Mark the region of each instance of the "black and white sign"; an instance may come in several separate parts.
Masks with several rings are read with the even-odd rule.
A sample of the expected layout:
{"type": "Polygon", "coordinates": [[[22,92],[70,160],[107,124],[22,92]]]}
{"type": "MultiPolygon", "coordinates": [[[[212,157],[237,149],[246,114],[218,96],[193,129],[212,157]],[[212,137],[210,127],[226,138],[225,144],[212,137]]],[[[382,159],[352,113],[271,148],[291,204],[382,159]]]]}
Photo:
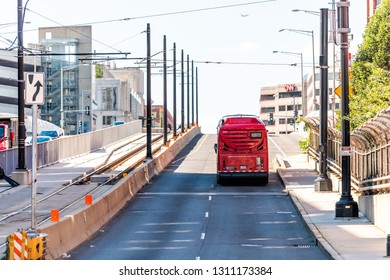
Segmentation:
{"type": "Polygon", "coordinates": [[[44,104],[44,87],[45,89],[44,83],[45,77],[43,72],[33,72],[29,73],[25,73],[25,104],[29,105],[36,104],[44,104]]]}

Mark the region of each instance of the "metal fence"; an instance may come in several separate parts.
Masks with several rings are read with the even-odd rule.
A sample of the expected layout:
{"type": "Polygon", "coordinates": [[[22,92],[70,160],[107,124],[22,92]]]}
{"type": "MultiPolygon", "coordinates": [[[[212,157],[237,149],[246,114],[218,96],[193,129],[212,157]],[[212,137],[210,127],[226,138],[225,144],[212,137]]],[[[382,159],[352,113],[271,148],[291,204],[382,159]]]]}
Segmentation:
{"type": "MultiPolygon", "coordinates": [[[[375,117],[351,132],[350,140],[352,150],[351,161],[351,180],[352,186],[355,190],[364,194],[373,194],[390,192],[390,106],[382,111],[375,117]]],[[[328,151],[327,156],[329,169],[341,177],[341,132],[329,126],[328,127],[328,139],[327,143],[328,151]]],[[[304,121],[310,126],[310,142],[308,151],[310,156],[318,160],[319,134],[319,128],[320,122],[318,118],[305,118],[304,121]]]]}
{"type": "MultiPolygon", "coordinates": [[[[48,142],[38,144],[38,167],[49,165],[60,161],[95,151],[108,145],[124,139],[142,131],[142,124],[141,119],[118,126],[115,126],[87,133],[70,136],[64,136],[48,142]]],[[[5,174],[9,176],[18,166],[18,149],[16,148],[0,151],[0,165],[4,170],[5,174]]],[[[32,168],[32,145],[26,145],[25,150],[25,162],[27,170],[32,168]]]]}

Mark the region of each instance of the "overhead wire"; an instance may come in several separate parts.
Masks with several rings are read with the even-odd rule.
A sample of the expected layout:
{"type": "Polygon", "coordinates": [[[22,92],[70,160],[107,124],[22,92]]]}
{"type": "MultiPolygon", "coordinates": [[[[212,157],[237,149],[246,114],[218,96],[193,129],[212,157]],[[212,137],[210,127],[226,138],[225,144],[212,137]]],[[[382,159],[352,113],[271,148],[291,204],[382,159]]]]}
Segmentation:
{"type": "MultiPolygon", "coordinates": [[[[142,19],[156,17],[168,16],[182,14],[198,12],[229,8],[259,4],[277,1],[275,0],[263,0],[261,1],[256,1],[236,4],[224,5],[212,7],[194,9],[163,13],[147,15],[142,16],[130,17],[123,18],[119,19],[105,20],[73,25],[73,26],[80,25],[90,25],[107,23],[123,21],[126,21],[142,19]]],[[[120,52],[121,51],[105,43],[92,38],[75,30],[68,26],[66,26],[39,13],[27,8],[28,11],[46,19],[55,23],[63,27],[69,28],[71,30],[85,37],[116,51],[120,52]]],[[[131,39],[131,37],[124,40],[125,41],[131,39]]],[[[117,44],[123,43],[122,41],[117,44]]]]}

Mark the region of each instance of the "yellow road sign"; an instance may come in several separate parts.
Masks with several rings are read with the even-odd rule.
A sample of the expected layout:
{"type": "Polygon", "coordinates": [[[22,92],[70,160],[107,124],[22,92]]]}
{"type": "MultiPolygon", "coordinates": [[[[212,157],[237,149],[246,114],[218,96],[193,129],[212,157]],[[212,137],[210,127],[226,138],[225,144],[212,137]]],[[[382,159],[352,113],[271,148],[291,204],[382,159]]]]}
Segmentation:
{"type": "MultiPolygon", "coordinates": [[[[341,98],[341,85],[339,85],[334,91],[335,94],[340,98],[341,98]]],[[[353,93],[353,89],[349,84],[349,94],[352,94],[353,93]]]]}

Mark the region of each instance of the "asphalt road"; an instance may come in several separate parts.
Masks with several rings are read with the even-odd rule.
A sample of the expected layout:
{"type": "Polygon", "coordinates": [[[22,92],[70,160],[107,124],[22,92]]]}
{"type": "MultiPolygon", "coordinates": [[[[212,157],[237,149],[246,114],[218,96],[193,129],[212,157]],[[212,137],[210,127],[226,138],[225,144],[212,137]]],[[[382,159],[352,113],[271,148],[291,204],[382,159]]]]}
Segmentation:
{"type": "MultiPolygon", "coordinates": [[[[316,244],[300,218],[275,171],[271,168],[269,185],[260,186],[246,182],[226,186],[216,185],[216,158],[213,147],[217,135],[202,135],[192,141],[164,171],[153,179],[121,212],[118,216],[103,228],[96,236],[68,254],[72,260],[158,260],[257,260],[320,260],[327,258],[316,244]]],[[[297,143],[301,138],[297,135],[273,136],[269,142],[271,162],[279,154],[300,152],[297,143]]]]}

